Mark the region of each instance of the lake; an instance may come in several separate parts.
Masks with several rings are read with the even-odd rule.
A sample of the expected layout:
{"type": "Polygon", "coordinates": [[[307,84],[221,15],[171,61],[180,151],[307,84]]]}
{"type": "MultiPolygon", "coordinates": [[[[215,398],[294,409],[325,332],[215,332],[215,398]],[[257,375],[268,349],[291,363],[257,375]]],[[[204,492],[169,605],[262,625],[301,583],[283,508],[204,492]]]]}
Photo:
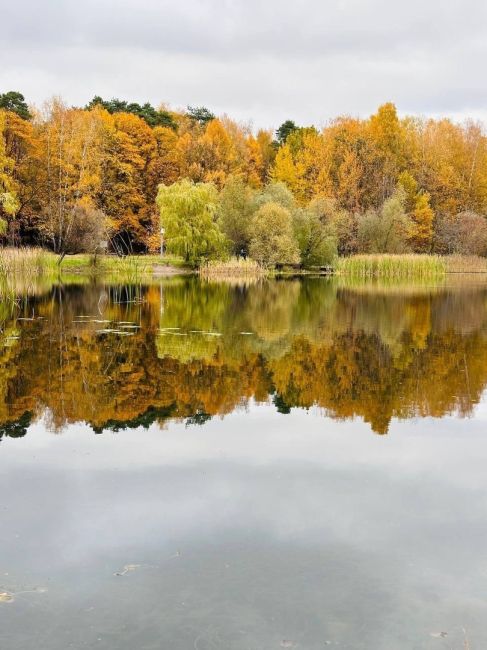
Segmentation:
{"type": "Polygon", "coordinates": [[[14,308],[2,305],[0,343],[0,646],[9,650],[58,650],[89,648],[128,650],[267,650],[278,649],[449,650],[484,649],[487,640],[487,281],[461,279],[417,284],[357,283],[328,278],[288,279],[241,283],[206,283],[183,276],[140,286],[108,285],[94,281],[29,291],[14,308]]]}

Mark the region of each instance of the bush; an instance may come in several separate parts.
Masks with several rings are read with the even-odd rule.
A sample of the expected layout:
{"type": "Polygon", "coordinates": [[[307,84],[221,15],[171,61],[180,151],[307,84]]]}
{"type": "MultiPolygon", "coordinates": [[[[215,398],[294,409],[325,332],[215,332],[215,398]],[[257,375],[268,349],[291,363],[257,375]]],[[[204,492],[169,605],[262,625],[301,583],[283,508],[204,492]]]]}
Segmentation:
{"type": "Polygon", "coordinates": [[[299,248],[293,234],[292,220],[290,212],[276,203],[268,203],[259,208],[253,218],[250,229],[250,256],[260,264],[267,267],[274,267],[278,264],[295,264],[300,262],[299,248]]]}
{"type": "Polygon", "coordinates": [[[230,177],[220,193],[217,214],[218,223],[222,231],[229,241],[233,254],[238,255],[248,252],[249,238],[249,229],[253,211],[253,192],[244,182],[241,178],[235,177],[230,177]]]}
{"type": "Polygon", "coordinates": [[[102,241],[106,240],[106,218],[103,212],[94,208],[78,205],[73,210],[68,226],[66,226],[62,244],[62,254],[88,253],[93,253],[100,249],[102,241]]]}
{"type": "Polygon", "coordinates": [[[357,230],[358,250],[368,253],[405,253],[408,249],[407,239],[410,228],[410,220],[405,211],[405,192],[400,186],[390,198],[385,201],[379,211],[371,210],[359,217],[357,230]]]}
{"type": "Polygon", "coordinates": [[[309,268],[315,266],[331,265],[335,260],[337,253],[337,242],[334,228],[331,224],[323,223],[318,213],[310,208],[296,211],[293,217],[293,223],[295,236],[300,250],[301,262],[304,268],[309,268]]]}
{"type": "Polygon", "coordinates": [[[274,203],[292,212],[296,205],[294,197],[291,191],[284,182],[274,181],[269,183],[263,188],[261,192],[257,194],[254,200],[254,210],[257,210],[268,203],[274,203]]]}
{"type": "Polygon", "coordinates": [[[444,254],[475,255],[486,255],[487,251],[487,221],[485,217],[470,211],[466,211],[458,214],[452,218],[445,217],[438,222],[435,246],[437,252],[444,254]]]}

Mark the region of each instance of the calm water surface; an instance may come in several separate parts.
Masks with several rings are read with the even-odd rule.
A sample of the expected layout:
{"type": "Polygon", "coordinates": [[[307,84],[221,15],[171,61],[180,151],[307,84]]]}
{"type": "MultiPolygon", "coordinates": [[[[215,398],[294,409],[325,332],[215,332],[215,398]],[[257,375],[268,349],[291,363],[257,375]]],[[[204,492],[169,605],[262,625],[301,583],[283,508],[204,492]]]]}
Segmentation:
{"type": "Polygon", "coordinates": [[[0,647],[10,650],[57,650],[95,648],[114,650],[257,650],[345,648],[356,650],[484,650],[487,646],[487,283],[467,281],[416,286],[350,285],[324,279],[272,281],[247,285],[203,284],[193,278],[174,279],[143,287],[106,286],[100,283],[56,287],[24,298],[14,313],[4,308],[0,338],[0,647]]]}

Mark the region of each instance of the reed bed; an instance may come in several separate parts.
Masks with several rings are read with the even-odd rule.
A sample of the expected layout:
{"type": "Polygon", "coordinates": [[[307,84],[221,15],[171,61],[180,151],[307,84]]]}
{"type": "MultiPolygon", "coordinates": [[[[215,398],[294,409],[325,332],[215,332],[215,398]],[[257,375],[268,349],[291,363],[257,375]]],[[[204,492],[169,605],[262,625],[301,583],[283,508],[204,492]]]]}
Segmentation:
{"type": "Polygon", "coordinates": [[[212,261],[200,267],[199,272],[200,276],[207,279],[220,279],[243,278],[257,278],[264,277],[267,273],[265,269],[255,261],[250,259],[236,258],[232,258],[226,261],[212,261]]]}
{"type": "Polygon", "coordinates": [[[104,260],[102,268],[106,274],[115,273],[119,280],[128,284],[140,284],[144,278],[148,273],[152,273],[152,268],[147,260],[142,256],[127,256],[122,258],[117,258],[115,263],[111,260],[104,260]]]}
{"type": "Polygon", "coordinates": [[[338,259],[336,270],[336,274],[359,278],[385,278],[389,279],[430,278],[444,275],[448,270],[445,258],[435,255],[406,254],[402,255],[382,254],[374,255],[357,255],[338,259]]]}
{"type": "Polygon", "coordinates": [[[447,271],[450,273],[487,273],[487,259],[483,257],[462,255],[451,255],[446,258],[447,266],[447,271]]]}
{"type": "Polygon", "coordinates": [[[51,274],[53,270],[53,266],[47,252],[39,248],[5,248],[0,250],[0,299],[5,300],[9,299],[13,301],[19,293],[31,293],[38,284],[41,278],[51,274]]]}

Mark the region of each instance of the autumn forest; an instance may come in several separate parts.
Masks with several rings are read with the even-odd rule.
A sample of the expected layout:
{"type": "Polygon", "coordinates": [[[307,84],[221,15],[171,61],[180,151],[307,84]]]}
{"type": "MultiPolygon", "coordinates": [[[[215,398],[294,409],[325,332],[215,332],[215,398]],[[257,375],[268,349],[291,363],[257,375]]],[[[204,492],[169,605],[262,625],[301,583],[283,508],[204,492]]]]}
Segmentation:
{"type": "Polygon", "coordinates": [[[154,252],[159,250],[161,223],[165,228],[166,247],[196,266],[206,259],[247,255],[268,266],[285,263],[309,266],[327,264],[338,255],[360,253],[455,253],[484,255],[487,251],[487,137],[480,123],[399,115],[393,103],[382,104],[368,119],[342,115],[319,127],[286,121],[276,131],[251,128],[225,115],[218,117],[202,106],[180,110],[95,97],[84,107],[70,107],[57,97],[41,107],[29,106],[20,92],[0,93],[0,198],[1,236],[5,245],[43,246],[57,253],[90,252],[104,242],[109,251],[121,254],[154,252]]]}

